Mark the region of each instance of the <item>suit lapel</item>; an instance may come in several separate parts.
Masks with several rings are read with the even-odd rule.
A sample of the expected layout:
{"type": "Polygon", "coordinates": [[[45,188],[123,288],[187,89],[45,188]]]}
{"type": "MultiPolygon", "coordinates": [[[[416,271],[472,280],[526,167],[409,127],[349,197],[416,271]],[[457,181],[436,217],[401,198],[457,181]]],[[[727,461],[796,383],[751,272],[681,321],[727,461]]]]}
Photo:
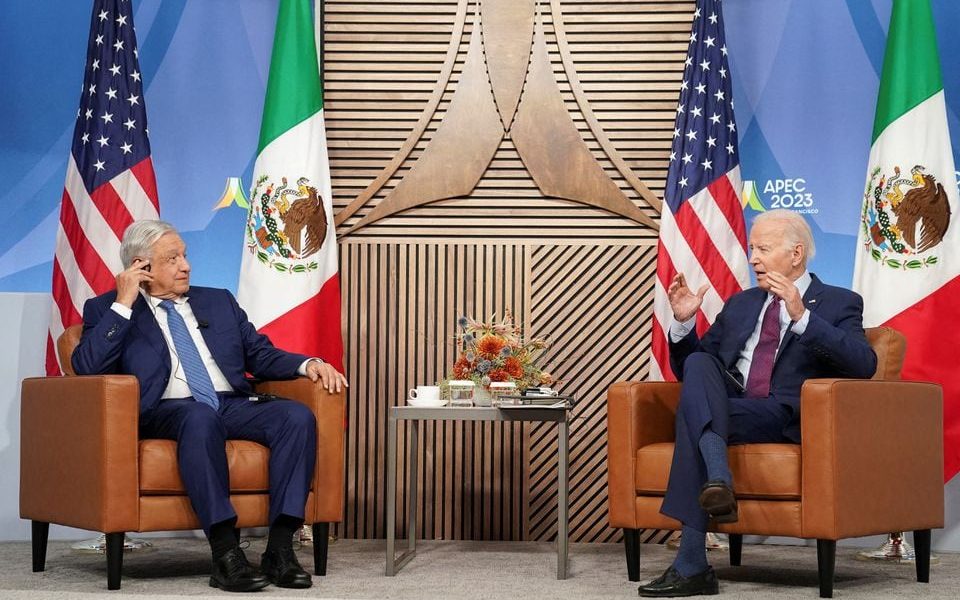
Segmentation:
{"type": "Polygon", "coordinates": [[[157,353],[165,363],[169,364],[169,350],[165,340],[149,303],[144,298],[139,294],[132,308],[132,318],[135,325],[141,333],[144,338],[157,353]]]}
{"type": "Polygon", "coordinates": [[[732,351],[729,356],[725,357],[727,368],[733,368],[740,356],[740,350],[745,346],[748,339],[755,329],[760,318],[760,313],[763,307],[767,294],[765,291],[759,288],[753,288],[747,291],[750,294],[745,302],[744,314],[735,316],[743,326],[738,331],[736,340],[736,344],[732,347],[732,351]]]}
{"type": "MultiPolygon", "coordinates": [[[[803,297],[804,306],[812,313],[817,311],[821,304],[820,297],[824,289],[822,282],[811,272],[811,281],[803,297]]],[[[788,329],[779,347],[776,359],[777,361],[782,356],[787,348],[798,336],[788,328],[788,329]]]]}
{"type": "Polygon", "coordinates": [[[213,309],[210,302],[210,297],[201,290],[192,287],[187,294],[189,304],[198,324],[202,323],[206,325],[198,327],[205,344],[218,365],[224,364],[218,354],[219,348],[216,343],[216,339],[209,324],[211,320],[213,309]]]}

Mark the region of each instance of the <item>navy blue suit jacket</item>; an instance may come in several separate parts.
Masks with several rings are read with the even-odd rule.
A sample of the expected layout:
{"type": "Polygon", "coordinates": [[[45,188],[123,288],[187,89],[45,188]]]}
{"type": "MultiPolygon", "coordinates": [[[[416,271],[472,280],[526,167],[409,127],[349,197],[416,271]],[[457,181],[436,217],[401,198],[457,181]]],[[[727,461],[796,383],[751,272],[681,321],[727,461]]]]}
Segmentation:
{"type": "MultiPolygon", "coordinates": [[[[877,356],[866,340],[862,324],[863,301],[859,295],[849,290],[824,284],[813,274],[812,280],[803,298],[804,304],[810,311],[810,318],[803,335],[797,335],[788,329],[779,347],[771,380],[771,395],[774,400],[790,407],[793,415],[792,424],[785,432],[792,438],[800,432],[792,430],[799,425],[800,388],[806,379],[835,377],[871,378],[876,370],[877,356]]],[[[751,288],[729,298],[713,324],[700,340],[694,330],[677,343],[670,342],[671,367],[678,378],[682,378],[684,360],[693,352],[706,352],[718,358],[727,370],[736,376],[736,363],[746,342],[758,323],[767,292],[759,288],[751,288]]],[[[748,376],[740,374],[742,382],[748,376]]]]}
{"type": "MultiPolygon", "coordinates": [[[[127,320],[110,308],[116,298],[116,290],[86,301],[83,315],[84,325],[81,339],[70,360],[78,375],[111,374],[130,374],[137,377],[140,387],[140,412],[145,415],[160,399],[171,375],[170,354],[164,337],[150,306],[141,295],[133,305],[131,319],[127,320]]],[[[244,376],[247,372],[264,379],[290,379],[296,377],[298,368],[308,357],[275,348],[267,337],[258,333],[229,290],[191,286],[187,295],[189,303],[198,321],[207,325],[201,328],[202,336],[218,366],[232,387],[240,394],[251,393],[251,386],[244,376]]]]}

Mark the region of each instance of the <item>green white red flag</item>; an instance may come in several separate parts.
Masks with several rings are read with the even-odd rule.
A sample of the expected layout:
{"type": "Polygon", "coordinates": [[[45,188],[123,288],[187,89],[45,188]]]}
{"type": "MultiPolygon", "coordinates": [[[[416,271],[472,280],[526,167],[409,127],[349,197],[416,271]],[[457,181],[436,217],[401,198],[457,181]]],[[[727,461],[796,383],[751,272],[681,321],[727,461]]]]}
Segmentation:
{"type": "Polygon", "coordinates": [[[934,25],[929,0],[894,0],[879,93],[862,211],[853,286],[865,299],[864,324],[868,326],[888,325],[907,335],[906,357],[902,373],[904,379],[930,381],[944,385],[944,480],[952,478],[960,469],[960,376],[952,353],[960,344],[960,259],[960,228],[957,224],[958,194],[934,25]]]}
{"type": "Polygon", "coordinates": [[[237,298],[253,324],[279,347],[324,359],[343,372],[343,355],[337,251],[332,205],[332,195],[323,112],[323,95],[312,9],[310,0],[280,0],[246,228],[237,298]]]}

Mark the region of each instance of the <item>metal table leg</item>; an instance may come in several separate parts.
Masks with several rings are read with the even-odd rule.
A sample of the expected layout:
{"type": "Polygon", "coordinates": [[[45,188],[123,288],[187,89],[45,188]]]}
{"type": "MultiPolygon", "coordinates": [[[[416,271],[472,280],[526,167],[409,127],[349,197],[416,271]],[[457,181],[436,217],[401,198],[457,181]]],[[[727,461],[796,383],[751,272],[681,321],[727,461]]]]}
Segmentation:
{"type": "Polygon", "coordinates": [[[568,467],[569,439],[568,422],[566,418],[558,423],[558,517],[557,548],[558,556],[557,579],[563,580],[567,578],[568,547],[568,467]]]}
{"type": "Polygon", "coordinates": [[[386,497],[387,506],[386,527],[386,559],[385,576],[394,576],[396,572],[395,553],[395,530],[397,494],[396,481],[397,427],[397,419],[391,414],[388,420],[387,443],[387,472],[386,497]]]}

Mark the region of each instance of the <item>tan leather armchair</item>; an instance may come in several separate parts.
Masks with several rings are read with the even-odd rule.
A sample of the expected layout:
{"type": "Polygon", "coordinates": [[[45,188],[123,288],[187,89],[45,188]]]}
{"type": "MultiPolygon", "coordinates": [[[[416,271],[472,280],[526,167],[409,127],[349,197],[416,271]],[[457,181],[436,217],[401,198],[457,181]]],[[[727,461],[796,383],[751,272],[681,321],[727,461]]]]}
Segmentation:
{"type": "MultiPolygon", "coordinates": [[[[199,523],[181,483],[176,458],[176,443],[168,440],[138,439],[139,391],[136,377],[114,375],[31,378],[23,380],[21,398],[21,458],[20,517],[32,521],[33,572],[44,571],[49,523],[54,523],[107,534],[108,589],[120,589],[124,532],[139,532],[200,529],[199,523]]],[[[306,523],[312,523],[314,538],[314,568],[316,575],[326,575],[329,524],[339,522],[343,516],[345,395],[329,393],[306,378],[287,381],[262,382],[256,391],[292,399],[307,405],[316,416],[318,447],[316,470],[306,508],[306,523]]],[[[268,526],[268,448],[249,441],[231,440],[226,442],[232,502],[238,515],[238,527],[268,526]]],[[[69,369],[70,356],[80,337],[80,325],[68,329],[57,342],[61,363],[69,369]]]]}
{"type": "MultiPolygon", "coordinates": [[[[929,582],[930,530],[944,525],[942,390],[937,384],[899,381],[905,348],[904,336],[891,328],[868,328],[866,337],[878,355],[878,368],[873,380],[829,379],[808,380],[801,389],[802,444],[751,444],[729,447],[729,460],[739,505],[739,522],[717,526],[711,530],[730,534],[730,561],[735,567],[741,563],[742,535],[749,534],[817,539],[820,597],[832,597],[836,541],[844,538],[913,530],[918,581],[929,582]]],[[[680,529],[680,523],[658,512],[667,486],[673,449],[675,411],[679,400],[680,384],[660,382],[619,382],[608,389],[608,481],[610,526],[623,528],[629,580],[639,581],[640,529],[680,529]]]]}

